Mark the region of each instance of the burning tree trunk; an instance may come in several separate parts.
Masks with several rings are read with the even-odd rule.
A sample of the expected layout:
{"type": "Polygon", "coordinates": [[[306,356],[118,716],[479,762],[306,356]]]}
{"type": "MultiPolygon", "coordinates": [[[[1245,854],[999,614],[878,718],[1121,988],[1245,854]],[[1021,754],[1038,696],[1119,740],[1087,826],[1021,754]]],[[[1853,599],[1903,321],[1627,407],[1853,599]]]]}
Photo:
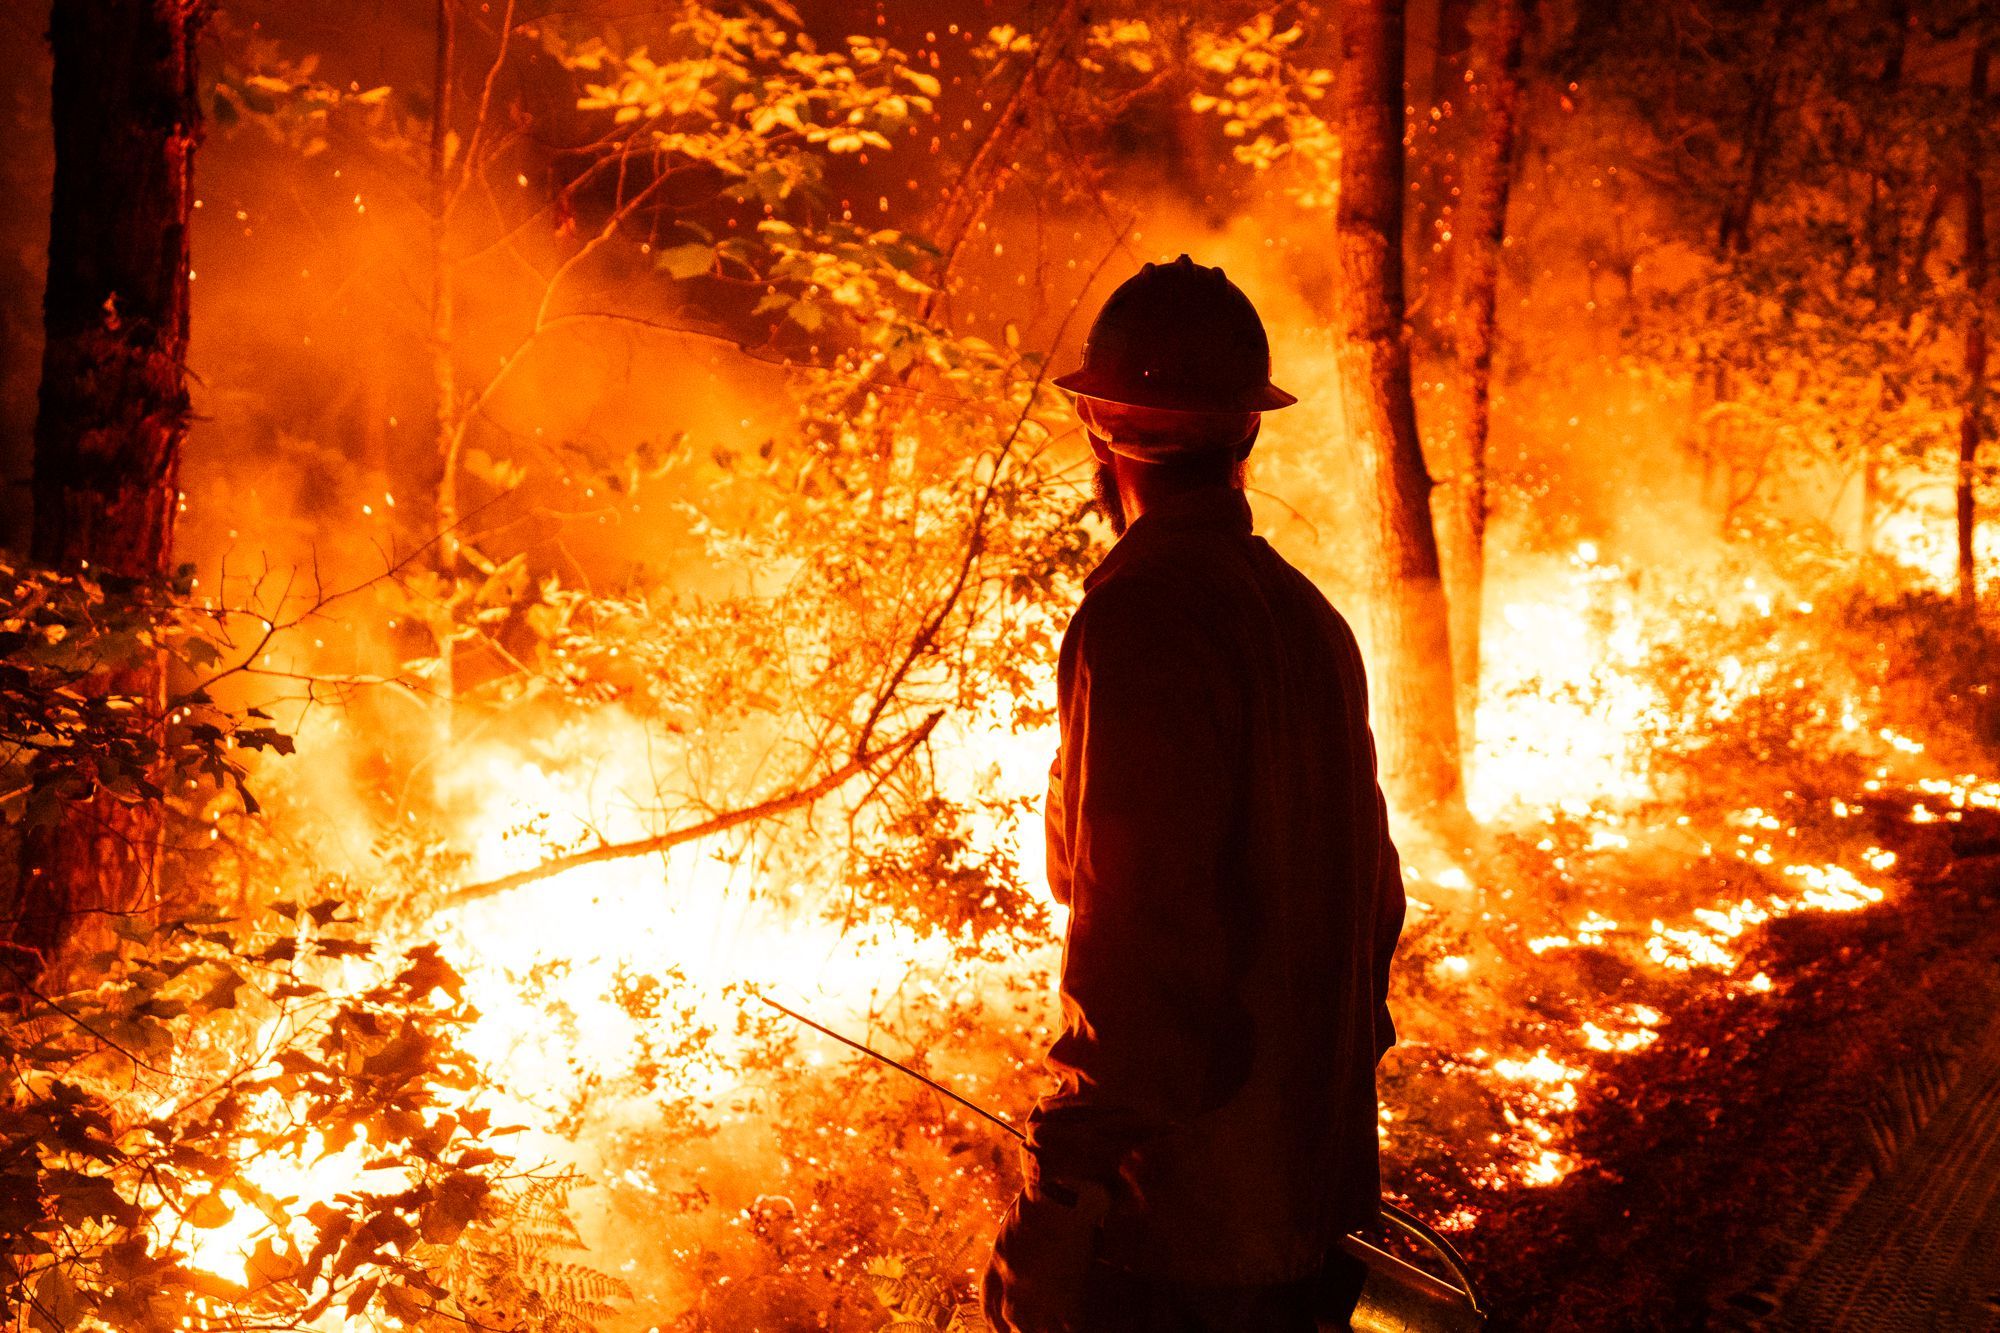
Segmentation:
{"type": "Polygon", "coordinates": [[[1383,741],[1385,777],[1419,810],[1450,816],[1463,806],[1447,610],[1429,501],[1432,486],[1417,435],[1405,317],[1402,246],[1405,181],[1403,143],[1404,6],[1401,0],[1358,0],[1340,13],[1342,58],[1337,114],[1342,150],[1336,244],[1339,280],[1333,315],[1344,413],[1356,440],[1362,492],[1372,511],[1373,528],[1363,543],[1373,593],[1365,612],[1375,653],[1375,712],[1383,741]]]}
{"type": "Polygon", "coordinates": [[[1754,81],[1742,147],[1741,177],[1723,207],[1718,226],[1717,249],[1722,255],[1740,254],[1748,249],[1753,214],[1762,194],[1773,147],[1785,58],[1792,44],[1801,7],[1795,0],[1779,7],[1770,38],[1768,63],[1752,73],[1754,81]]]}
{"type": "Polygon", "coordinates": [[[1464,83],[1464,75],[1471,59],[1473,42],[1471,28],[1472,0],[1438,0],[1435,25],[1428,100],[1433,106],[1455,99],[1464,83]]]}
{"type": "Polygon", "coordinates": [[[1487,464],[1492,369],[1500,251],[1504,245],[1519,101],[1519,81],[1529,0],[1495,0],[1489,49],[1482,63],[1486,70],[1484,123],[1463,220],[1467,250],[1457,342],[1460,359],[1461,454],[1451,492],[1456,529],[1449,601],[1463,733],[1469,744],[1478,688],[1488,499],[1487,464]]]}
{"type": "Polygon", "coordinates": [[[1989,283],[1982,149],[1992,43],[1987,37],[1975,49],[1969,83],[1965,141],[1964,185],[1967,322],[1964,338],[1966,394],[1962,409],[1956,491],[1957,587],[1960,602],[1970,609],[1977,601],[1975,550],[1975,488],[1977,455],[1983,432],[1987,354],[1985,306],[1989,283]]]}
{"type": "MultiPolygon", "coordinates": [[[[1869,177],[1869,199],[1864,229],[1873,276],[1872,303],[1879,319],[1892,308],[1903,284],[1891,203],[1892,173],[1886,144],[1876,144],[1872,153],[1873,164],[1869,177]]],[[[1861,440],[1860,496],[1857,541],[1865,563],[1874,554],[1880,484],[1880,445],[1870,434],[1861,440]]],[[[1885,105],[1900,90],[1911,22],[1910,6],[1907,2],[1891,4],[1888,49],[1875,84],[1885,105]]],[[[1899,402],[1900,386],[1892,369],[1884,367],[1880,404],[1885,415],[1899,402]]]]}
{"type": "MultiPolygon", "coordinates": [[[[454,322],[455,275],[450,245],[451,107],[456,46],[456,16],[452,0],[438,0],[435,9],[433,107],[428,159],[429,184],[431,293],[429,311],[429,337],[432,363],[433,423],[439,473],[434,502],[438,570],[448,591],[459,574],[461,558],[459,467],[467,421],[460,411],[455,373],[454,322]]],[[[447,618],[438,629],[439,666],[436,687],[448,705],[455,695],[454,627],[447,618]]]]}
{"type": "MultiPolygon", "coordinates": [[[[184,362],[189,326],[189,243],[193,160],[199,129],[194,40],[203,7],[199,0],[68,0],[53,5],[49,31],[54,67],[52,108],[55,166],[44,315],[46,335],[35,436],[33,558],[109,580],[153,580],[169,573],[176,508],[178,463],[189,411],[184,362]]],[[[159,810],[99,793],[63,807],[57,819],[25,834],[11,938],[50,962],[69,945],[102,936],[109,915],[148,911],[156,891],[160,848],[159,810]]],[[[165,668],[158,654],[143,649],[91,679],[93,687],[159,713],[164,708],[165,668]]]]}

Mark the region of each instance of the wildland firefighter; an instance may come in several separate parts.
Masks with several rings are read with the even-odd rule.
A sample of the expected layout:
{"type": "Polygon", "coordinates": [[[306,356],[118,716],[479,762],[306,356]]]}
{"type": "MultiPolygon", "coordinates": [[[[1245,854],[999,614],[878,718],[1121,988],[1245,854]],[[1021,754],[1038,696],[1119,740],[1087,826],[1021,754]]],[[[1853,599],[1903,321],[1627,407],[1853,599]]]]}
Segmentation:
{"type": "Polygon", "coordinates": [[[1264,413],[1297,401],[1271,382],[1269,340],[1253,304],[1221,271],[1180,259],[1145,266],[1111,295],[1089,331],[1082,367],[1054,382],[1071,394],[1095,455],[1099,501],[1119,540],[1090,576],[1059,653],[1061,738],[1047,806],[1049,883],[1070,914],[1061,979],[1063,1027],[1047,1058],[1058,1084],[1029,1117],[1022,1192],[1004,1220],[984,1286],[988,1319],[1006,1333],[1233,1330],[1279,1333],[1346,1324],[1364,1275],[1338,1239],[1375,1223],[1380,1205],[1374,1068],[1395,1037],[1385,1000],[1390,960],[1404,917],[1404,892],[1376,775],[1362,660],[1350,627],[1309,580],[1254,534],[1243,474],[1264,413]]]}

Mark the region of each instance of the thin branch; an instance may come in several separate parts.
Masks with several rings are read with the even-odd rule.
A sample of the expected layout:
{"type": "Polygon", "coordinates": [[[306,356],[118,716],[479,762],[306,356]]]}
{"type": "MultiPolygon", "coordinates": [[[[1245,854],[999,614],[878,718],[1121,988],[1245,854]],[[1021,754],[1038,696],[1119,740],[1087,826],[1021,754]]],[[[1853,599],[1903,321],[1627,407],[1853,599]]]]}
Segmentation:
{"type": "Polygon", "coordinates": [[[481,140],[487,128],[493,94],[500,74],[506,63],[514,27],[516,0],[507,0],[499,28],[498,49],[486,72],[476,112],[468,133],[460,162],[460,179],[446,203],[447,213],[454,210],[474,175],[481,140]]]}
{"type": "Polygon", "coordinates": [[[841,786],[886,760],[895,763],[924,742],[943,717],[942,709],[929,714],[915,729],[878,750],[861,754],[809,786],[650,838],[621,843],[609,843],[581,852],[556,857],[528,869],[489,881],[459,888],[448,895],[448,902],[457,905],[489,898],[583,866],[659,853],[746,824],[812,806],[841,786]]]}
{"type": "MultiPolygon", "coordinates": [[[[966,541],[965,551],[953,582],[937,610],[914,639],[881,690],[876,693],[876,701],[860,727],[855,746],[857,754],[866,746],[892,699],[919,660],[934,647],[936,637],[959,602],[980,552],[984,549],[987,515],[999,487],[1007,458],[1020,437],[1038,399],[1049,365],[1045,358],[1031,382],[1022,407],[994,459],[992,475],[975,508],[966,541]]],[[[1121,230],[1088,276],[1082,289],[1086,292],[1123,242],[1126,230],[1121,230]]],[[[1081,301],[1081,294],[1065,314],[1050,343],[1059,344],[1081,301]]]]}

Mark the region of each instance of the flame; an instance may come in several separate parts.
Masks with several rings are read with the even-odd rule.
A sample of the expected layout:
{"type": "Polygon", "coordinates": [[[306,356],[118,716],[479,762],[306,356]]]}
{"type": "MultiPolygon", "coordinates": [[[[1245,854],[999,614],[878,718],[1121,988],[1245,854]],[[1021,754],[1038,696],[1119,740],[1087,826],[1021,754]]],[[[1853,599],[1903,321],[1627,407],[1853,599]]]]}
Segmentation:
{"type": "MultiPolygon", "coordinates": [[[[599,861],[439,913],[422,925],[465,979],[465,1000],[479,1014],[462,1042],[491,1080],[483,1095],[500,1121],[525,1126],[527,1151],[590,1170],[594,1145],[563,1122],[581,1080],[616,1081],[647,1070],[660,1095],[687,1098],[725,1124],[751,1115],[764,1035],[743,1020],[756,992],[769,992],[837,1027],[870,1032],[887,997],[901,990],[963,1002],[998,1002],[1004,990],[1054,962],[1054,943],[969,964],[948,940],[892,922],[847,919],[825,910],[825,892],[784,880],[746,841],[726,835],[691,841],[651,856],[599,861]],[[699,1033],[698,1051],[662,1064],[656,1052],[699,1033]]],[[[1575,857],[1622,857],[1657,840],[1653,756],[1678,727],[1724,725],[1749,697],[1791,683],[1763,664],[1722,658],[1698,719],[1675,716],[1647,663],[1675,626],[1599,548],[1584,542],[1554,561],[1526,562],[1494,599],[1468,791],[1475,817],[1492,826],[1549,826],[1535,843],[1566,876],[1575,857]],[[1554,826],[1579,820],[1575,837],[1554,826]]],[[[1525,942],[1531,955],[1611,948],[1651,972],[1663,988],[1714,985],[1746,998],[1777,991],[1767,972],[1742,976],[1760,927],[1796,912],[1857,912],[1885,901],[1897,854],[1876,845],[1797,856],[1801,806],[1746,804],[1705,830],[1679,815],[1670,829],[1720,869],[1756,868],[1760,890],[1718,889],[1710,899],[1625,919],[1594,906],[1525,942]]],[[[658,740],[640,720],[610,710],[541,734],[532,730],[460,749],[442,782],[445,842],[464,851],[467,883],[527,870],[556,855],[653,836],[676,821],[661,808],[658,740]]],[[[1598,1001],[1561,1033],[1538,1029],[1532,1049],[1474,1055],[1461,1066],[1499,1091],[1505,1128],[1476,1178],[1491,1188],[1556,1186],[1580,1165],[1570,1129],[1609,1063],[1654,1048],[1669,1020],[1663,1007],[1598,1001]]],[[[1842,701],[1840,733],[1886,759],[1862,790],[1819,807],[1845,822],[1898,789],[1923,798],[1907,814],[1916,823],[2000,806],[2000,784],[1972,774],[1900,778],[1891,766],[1928,762],[1924,743],[1842,701]]],[[[932,745],[942,784],[1023,799],[1039,795],[1056,739],[1050,730],[1017,731],[990,717],[940,727],[932,745]]],[[[241,1178],[257,1192],[304,1201],[331,1200],[367,1175],[365,1142],[326,1154],[316,1142],[295,1160],[253,1155],[241,1178]]],[[[229,1220],[195,1234],[163,1212],[206,1271],[242,1281],[253,1249],[277,1230],[253,1200],[228,1188],[229,1220]]],[[[1485,914],[1516,890],[1478,885],[1464,866],[1406,863],[1407,885],[1440,889],[1436,904],[1411,898],[1414,913],[1485,914]]],[[[1440,986],[1480,987],[1494,974],[1494,955],[1469,944],[1437,956],[1431,968],[1440,986]]],[[[1013,848],[1025,878],[1048,902],[1038,835],[994,821],[976,835],[1013,848]]],[[[1726,590],[1745,615],[1811,614],[1811,605],[1752,578],[1726,590]]],[[[811,1038],[797,1048],[805,1071],[849,1056],[811,1038]]],[[[1476,1225],[1478,1210],[1462,1205],[1446,1219],[1454,1231],[1476,1225]]],[[[1383,1143],[1394,1144],[1401,1112],[1382,1107],[1383,1143]]]]}
{"type": "Polygon", "coordinates": [[[1516,1086],[1517,1098],[1503,1108],[1503,1119],[1521,1135],[1523,1142],[1511,1174],[1519,1183],[1538,1188],[1557,1184],[1578,1164],[1575,1158],[1555,1146],[1561,1134],[1560,1122],[1575,1113],[1580,1104],[1579,1086],[1589,1071],[1554,1058],[1545,1047],[1526,1059],[1494,1059],[1490,1066],[1491,1075],[1516,1086]]]}
{"type": "MultiPolygon", "coordinates": [[[[906,984],[934,994],[977,987],[951,940],[898,923],[845,921],[770,884],[738,843],[720,835],[683,844],[661,854],[586,865],[443,913],[435,925],[447,956],[466,978],[466,997],[481,1015],[464,1042],[504,1089],[506,1108],[530,1125],[542,1124],[582,1071],[613,1077],[633,1072],[662,1026],[710,1032],[703,1057],[671,1070],[677,1092],[712,1101],[735,1090],[754,1041],[739,1021],[759,991],[783,998],[830,1025],[864,1030],[884,998],[906,984]],[[673,1011],[635,1014],[618,999],[621,987],[640,976],[669,982],[673,1011]],[[552,1025],[551,1011],[571,1020],[552,1025]]],[[[459,836],[474,851],[467,875],[476,881],[519,871],[578,846],[642,839],[657,831],[647,814],[657,782],[632,759],[647,752],[638,723],[617,717],[572,729],[551,760],[524,758],[500,748],[463,773],[483,798],[459,836]]],[[[1022,768],[1044,773],[1049,758],[1044,734],[1013,735],[989,721],[944,740],[945,764],[980,765],[988,781],[1023,783],[1022,768]]],[[[1040,886],[1039,839],[1022,845],[1023,871],[1040,886]]],[[[809,1065],[838,1058],[816,1042],[802,1053],[809,1065]]]]}
{"type": "Polygon", "coordinates": [[[1652,644],[1634,596],[1623,588],[1624,570],[1602,560],[1595,543],[1580,543],[1561,564],[1520,575],[1500,595],[1483,637],[1480,699],[1475,715],[1477,742],[1469,769],[1467,799],[1473,816],[1487,822],[1514,808],[1554,809],[1581,816],[1603,801],[1633,801],[1649,795],[1643,737],[1665,722],[1664,699],[1637,672],[1652,644]]]}
{"type": "MultiPolygon", "coordinates": [[[[1570,875],[1574,856],[1629,852],[1638,833],[1657,834],[1644,811],[1660,798],[1652,764],[1660,746],[1695,729],[1725,727],[1757,694],[1805,685],[1788,666],[1726,654],[1716,659],[1692,715],[1676,716],[1648,661],[1684,633],[1678,612],[1640,597],[1636,580],[1592,542],[1582,542],[1558,557],[1518,561],[1490,598],[1468,799],[1476,818],[1494,826],[1579,824],[1575,836],[1551,831],[1536,842],[1558,874],[1570,875]]],[[[1747,804],[1725,815],[1720,830],[1704,835],[1684,813],[1672,820],[1703,862],[1742,863],[1772,877],[1760,892],[1724,894],[1632,929],[1594,907],[1568,925],[1528,937],[1527,950],[1536,957],[1582,948],[1616,948],[1676,983],[1693,987],[1718,978],[1732,995],[1770,995],[1777,985],[1763,970],[1736,981],[1755,931],[1776,919],[1807,912],[1854,913],[1885,902],[1890,891],[1869,879],[1894,870],[1898,854],[1871,843],[1821,861],[1797,856],[1803,814],[1747,804]]],[[[1918,825],[1961,818],[1966,809],[2000,809],[2000,784],[1973,774],[1906,774],[1906,767],[1929,760],[1930,746],[1904,729],[1879,722],[1850,694],[1829,719],[1855,751],[1882,756],[1861,790],[1823,806],[1843,822],[1898,791],[1914,797],[1904,817],[1918,825]]],[[[1488,1072],[1513,1088],[1506,1106],[1512,1141],[1497,1139],[1513,1159],[1487,1183],[1545,1186],[1560,1182],[1578,1163],[1563,1147],[1586,1072],[1540,1047],[1534,1055],[1494,1061],[1488,1072]]],[[[1664,1014],[1647,1006],[1607,1006],[1579,1020],[1573,1034],[1578,1050],[1613,1059],[1646,1050],[1658,1042],[1664,1014]]],[[[1719,616],[1761,621],[1815,615],[1813,601],[1788,595],[1769,579],[1747,576],[1703,597],[1719,616]]],[[[1466,981],[1476,960],[1450,953],[1433,966],[1443,981],[1466,981]]],[[[1471,887],[1463,871],[1412,869],[1410,882],[1471,887]]]]}
{"type": "MultiPolygon", "coordinates": [[[[251,1257],[261,1242],[282,1237],[301,1253],[311,1248],[316,1234],[303,1217],[306,1205],[333,1202],[340,1193],[366,1187],[387,1193],[410,1184],[403,1173],[370,1168],[370,1140],[361,1135],[338,1151],[328,1152],[322,1135],[313,1130],[297,1154],[249,1150],[237,1174],[238,1181],[217,1186],[212,1192],[230,1210],[227,1220],[216,1226],[198,1227],[179,1225],[183,1219],[163,1204],[154,1215],[162,1230],[180,1245],[192,1267],[240,1284],[252,1284],[251,1257]],[[282,1225],[259,1206],[255,1193],[287,1202],[283,1211],[290,1215],[282,1225]]],[[[283,1099],[268,1093],[260,1097],[248,1123],[261,1128],[275,1128],[289,1110],[283,1099]]]]}

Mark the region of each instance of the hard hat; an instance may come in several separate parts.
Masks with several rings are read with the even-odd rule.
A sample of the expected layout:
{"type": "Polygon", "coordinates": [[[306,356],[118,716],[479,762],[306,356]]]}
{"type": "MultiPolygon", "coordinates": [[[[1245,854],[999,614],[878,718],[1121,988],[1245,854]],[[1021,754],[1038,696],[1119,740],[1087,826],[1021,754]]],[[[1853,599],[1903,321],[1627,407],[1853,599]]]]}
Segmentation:
{"type": "Polygon", "coordinates": [[[1079,396],[1128,405],[1187,412],[1262,412],[1292,405],[1298,399],[1270,382],[1270,342],[1251,300],[1216,267],[1200,266],[1184,253],[1170,264],[1148,263],[1111,293],[1088,333],[1081,367],[1052,381],[1058,387],[1079,396]]]}

